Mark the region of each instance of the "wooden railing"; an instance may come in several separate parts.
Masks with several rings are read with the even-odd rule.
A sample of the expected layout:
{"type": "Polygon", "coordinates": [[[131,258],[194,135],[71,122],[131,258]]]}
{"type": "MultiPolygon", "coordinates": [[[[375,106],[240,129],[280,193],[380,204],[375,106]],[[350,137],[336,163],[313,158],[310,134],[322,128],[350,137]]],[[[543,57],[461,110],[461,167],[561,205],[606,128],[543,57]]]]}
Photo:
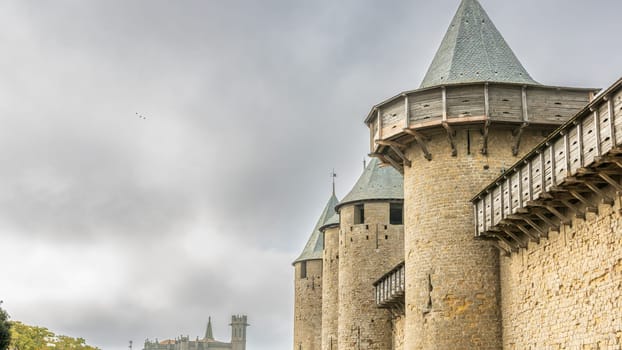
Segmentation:
{"type": "Polygon", "coordinates": [[[373,284],[375,288],[375,298],[377,306],[381,308],[388,308],[403,313],[405,289],[405,264],[403,262],[384,275],[373,284]]]}
{"type": "Polygon", "coordinates": [[[619,180],[622,175],[622,152],[619,147],[622,143],[622,78],[595,97],[584,109],[555,131],[543,142],[472,199],[474,211],[475,232],[477,237],[490,239],[503,251],[508,254],[527,247],[529,241],[539,242],[542,237],[547,237],[549,230],[558,230],[560,225],[569,224],[574,216],[584,217],[587,212],[597,212],[599,203],[612,204],[622,187],[619,180]]]}

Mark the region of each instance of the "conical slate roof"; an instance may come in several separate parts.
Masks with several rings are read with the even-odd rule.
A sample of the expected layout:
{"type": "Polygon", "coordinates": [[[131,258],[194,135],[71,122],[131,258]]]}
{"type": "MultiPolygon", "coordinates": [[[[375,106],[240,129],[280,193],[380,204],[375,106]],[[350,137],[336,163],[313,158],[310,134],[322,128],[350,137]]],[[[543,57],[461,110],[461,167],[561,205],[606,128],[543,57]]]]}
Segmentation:
{"type": "Polygon", "coordinates": [[[331,226],[338,226],[340,222],[340,217],[338,213],[336,213],[330,217],[319,229],[321,232],[325,230],[327,228],[331,226]]]}
{"type": "Polygon", "coordinates": [[[422,83],[421,88],[440,85],[484,81],[529,84],[537,84],[524,68],[477,0],[462,0],[460,5],[422,83]]]}
{"type": "Polygon", "coordinates": [[[333,192],[319,218],[312,232],[310,237],[301,254],[294,262],[294,264],[302,261],[322,259],[324,242],[323,241],[323,236],[319,229],[321,227],[335,214],[335,207],[339,202],[334,193],[333,192]]]}
{"type": "Polygon", "coordinates": [[[381,162],[376,158],[372,158],[353,188],[342,200],[337,206],[337,212],[342,205],[349,203],[369,200],[388,199],[404,199],[403,182],[403,176],[392,167],[388,166],[382,166],[381,162]]]}

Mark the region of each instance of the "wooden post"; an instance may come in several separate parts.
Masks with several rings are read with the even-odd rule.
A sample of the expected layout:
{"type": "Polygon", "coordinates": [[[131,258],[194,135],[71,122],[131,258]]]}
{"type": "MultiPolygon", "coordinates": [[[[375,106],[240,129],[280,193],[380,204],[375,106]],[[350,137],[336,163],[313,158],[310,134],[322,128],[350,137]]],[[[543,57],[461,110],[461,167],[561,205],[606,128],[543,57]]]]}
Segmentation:
{"type": "Polygon", "coordinates": [[[490,84],[486,83],[484,85],[484,93],[485,111],[485,118],[488,119],[490,118],[489,113],[490,106],[489,105],[489,85],[490,84]]]}
{"type": "Polygon", "coordinates": [[[406,93],[404,96],[404,100],[405,110],[404,109],[405,117],[405,124],[404,126],[405,128],[409,128],[410,123],[409,118],[410,120],[409,105],[409,97],[406,93]]]}
{"type": "Polygon", "coordinates": [[[594,116],[595,133],[596,145],[596,156],[600,156],[602,155],[601,150],[601,138],[600,125],[600,121],[599,112],[597,108],[594,108],[593,114],[594,116]]]}
{"type": "Polygon", "coordinates": [[[443,86],[441,92],[442,90],[442,121],[445,122],[447,121],[447,95],[446,88],[447,87],[443,86]]]}
{"type": "Polygon", "coordinates": [[[527,87],[523,85],[521,93],[522,99],[522,120],[524,123],[528,122],[529,118],[528,114],[527,99],[527,90],[526,92],[527,87]]]}
{"type": "Polygon", "coordinates": [[[610,96],[607,100],[609,119],[610,132],[612,143],[612,148],[616,148],[617,146],[615,128],[615,119],[614,121],[615,115],[613,101],[611,97],[610,96]]]}
{"type": "Polygon", "coordinates": [[[382,117],[381,112],[379,107],[377,110],[378,134],[378,139],[382,139],[382,117]]]}
{"type": "Polygon", "coordinates": [[[584,165],[583,143],[582,123],[579,121],[576,126],[577,128],[577,134],[579,157],[579,167],[583,167],[584,165]]]}

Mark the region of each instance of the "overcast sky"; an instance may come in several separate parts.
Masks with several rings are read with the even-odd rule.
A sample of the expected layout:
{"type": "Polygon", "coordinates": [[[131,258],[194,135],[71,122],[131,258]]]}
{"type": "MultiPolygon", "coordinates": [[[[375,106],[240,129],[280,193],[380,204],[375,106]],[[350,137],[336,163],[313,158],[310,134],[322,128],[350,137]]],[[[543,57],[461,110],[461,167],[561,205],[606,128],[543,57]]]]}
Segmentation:
{"type": "MultiPolygon", "coordinates": [[[[0,1],[0,299],[12,318],[66,335],[85,337],[88,343],[107,349],[126,349],[131,338],[139,350],[145,338],[172,338],[180,335],[203,336],[208,315],[213,317],[215,337],[228,342],[230,315],[243,313],[249,316],[248,350],[291,349],[293,324],[293,261],[300,252],[330,193],[330,171],[336,168],[338,197],[344,197],[361,172],[363,159],[368,150],[368,131],[363,122],[371,106],[404,90],[417,89],[460,1],[456,0],[421,1],[321,0],[316,1],[262,0],[148,1],[106,0],[42,1],[10,0],[0,1]]],[[[622,75],[619,17],[622,1],[528,0],[518,1],[480,0],[483,6],[531,75],[545,85],[605,87],[622,75]]]]}

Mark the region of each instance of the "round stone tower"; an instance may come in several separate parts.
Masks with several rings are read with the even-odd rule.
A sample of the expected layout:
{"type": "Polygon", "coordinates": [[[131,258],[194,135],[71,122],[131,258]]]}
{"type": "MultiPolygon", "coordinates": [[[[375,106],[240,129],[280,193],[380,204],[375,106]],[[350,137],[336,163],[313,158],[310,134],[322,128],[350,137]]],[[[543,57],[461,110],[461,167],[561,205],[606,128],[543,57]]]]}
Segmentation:
{"type": "Polygon", "coordinates": [[[293,263],[295,269],[294,328],[294,350],[320,350],[321,344],[322,316],[322,271],[323,247],[324,243],[322,234],[319,230],[335,213],[334,209],[338,201],[333,191],[312,232],[310,237],[301,254],[293,263]]]}
{"type": "Polygon", "coordinates": [[[322,335],[321,350],[338,350],[338,339],[337,335],[338,329],[338,310],[339,300],[338,296],[339,250],[339,215],[335,213],[320,229],[324,236],[323,269],[322,304],[322,335]]]}
{"type": "MultiPolygon", "coordinates": [[[[404,174],[406,302],[404,329],[404,348],[409,350],[428,349],[501,349],[501,313],[499,307],[499,252],[490,242],[474,239],[473,210],[469,200],[520,158],[524,152],[537,144],[551,131],[574,115],[588,102],[593,90],[544,86],[531,78],[476,0],[463,0],[419,89],[405,92],[375,106],[365,121],[371,129],[371,154],[404,174]]],[[[349,216],[342,214],[342,222],[349,216]]]]}
{"type": "Polygon", "coordinates": [[[339,289],[338,302],[338,342],[340,350],[356,350],[360,349],[383,350],[392,349],[391,313],[376,306],[374,282],[392,268],[403,260],[403,178],[397,171],[389,166],[382,166],[377,159],[373,159],[366,168],[352,190],[336,207],[340,215],[339,247],[338,258],[339,271],[338,282],[339,289]]]}

